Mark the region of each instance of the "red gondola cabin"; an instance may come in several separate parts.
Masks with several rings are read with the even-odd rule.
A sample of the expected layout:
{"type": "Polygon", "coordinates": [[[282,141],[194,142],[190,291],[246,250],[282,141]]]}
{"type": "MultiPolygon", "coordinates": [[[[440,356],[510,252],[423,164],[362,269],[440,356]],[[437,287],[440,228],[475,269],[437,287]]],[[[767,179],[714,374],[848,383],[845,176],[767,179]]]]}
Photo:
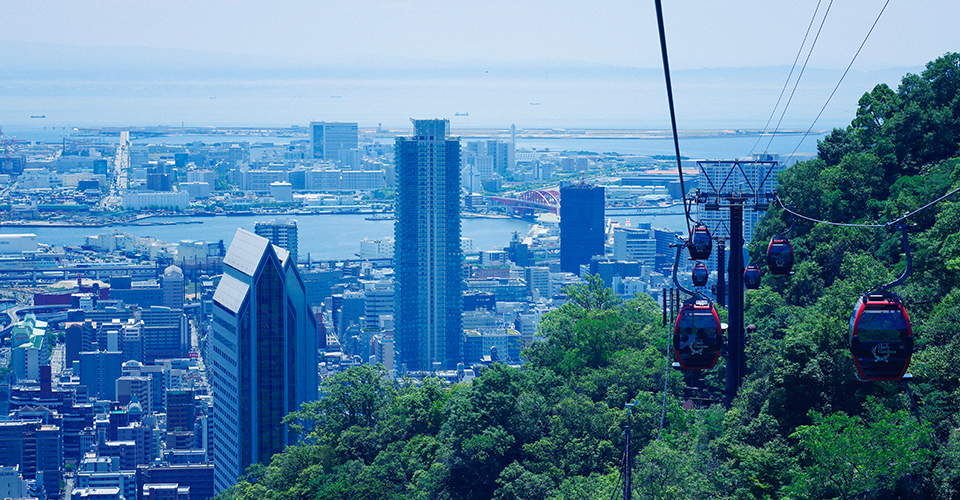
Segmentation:
{"type": "Polygon", "coordinates": [[[776,275],[787,275],[791,274],[794,261],[794,255],[792,246],[787,238],[782,236],[775,236],[769,243],[766,256],[768,268],[771,274],[776,275]]]}
{"type": "Polygon", "coordinates": [[[743,276],[743,282],[746,289],[754,290],[760,288],[762,276],[759,268],[756,264],[751,264],[746,267],[743,276]]]}
{"type": "Polygon", "coordinates": [[[909,365],[914,346],[911,324],[904,306],[896,296],[889,292],[882,291],[863,296],[857,301],[850,319],[851,333],[850,346],[859,379],[866,381],[897,381],[902,379],[909,365]]]}
{"type": "Polygon", "coordinates": [[[706,226],[700,225],[696,225],[690,232],[690,237],[687,244],[691,260],[705,260],[709,259],[712,249],[712,238],[706,226]]]}
{"type": "Polygon", "coordinates": [[[692,281],[695,287],[702,287],[706,285],[708,281],[709,277],[709,272],[705,264],[699,261],[694,267],[692,273],[692,281]]]}
{"type": "Polygon", "coordinates": [[[675,356],[682,369],[711,369],[716,365],[723,342],[723,338],[720,321],[716,311],[709,300],[692,298],[684,301],[674,325],[673,344],[675,356]]]}

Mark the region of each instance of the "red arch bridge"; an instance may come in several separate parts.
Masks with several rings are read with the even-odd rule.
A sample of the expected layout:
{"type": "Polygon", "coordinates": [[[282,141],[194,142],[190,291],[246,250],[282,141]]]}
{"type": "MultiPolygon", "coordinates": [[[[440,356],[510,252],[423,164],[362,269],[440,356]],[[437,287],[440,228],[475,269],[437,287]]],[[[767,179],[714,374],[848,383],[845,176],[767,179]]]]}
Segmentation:
{"type": "Polygon", "coordinates": [[[544,212],[551,212],[558,215],[560,204],[560,194],[559,190],[535,190],[521,193],[516,198],[500,197],[491,197],[490,201],[505,205],[512,208],[515,215],[523,217],[532,217],[535,211],[544,212]]]}

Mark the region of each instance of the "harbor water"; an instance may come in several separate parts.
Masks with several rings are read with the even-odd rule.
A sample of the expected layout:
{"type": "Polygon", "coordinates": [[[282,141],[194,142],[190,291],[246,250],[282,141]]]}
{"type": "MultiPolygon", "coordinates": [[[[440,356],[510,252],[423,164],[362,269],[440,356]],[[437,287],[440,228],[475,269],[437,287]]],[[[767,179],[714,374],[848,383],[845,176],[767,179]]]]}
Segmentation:
{"type": "MultiPolygon", "coordinates": [[[[79,246],[85,244],[86,237],[103,234],[124,233],[144,237],[150,236],[169,243],[178,243],[183,240],[215,242],[222,240],[227,247],[239,227],[253,232],[256,222],[272,220],[277,216],[260,215],[232,217],[154,217],[143,221],[157,224],[101,227],[37,227],[1,228],[0,234],[35,233],[41,243],[53,246],[79,246]]],[[[360,241],[367,237],[372,240],[394,236],[394,220],[367,220],[368,214],[325,214],[289,217],[297,221],[299,254],[301,259],[324,260],[353,259],[360,252],[360,241]]],[[[461,224],[463,237],[472,239],[475,250],[500,250],[509,245],[514,233],[526,235],[533,223],[529,221],[511,218],[463,218],[461,224]]],[[[610,218],[623,224],[635,225],[640,222],[649,222],[656,227],[685,231],[684,215],[620,215],[610,218]]]]}

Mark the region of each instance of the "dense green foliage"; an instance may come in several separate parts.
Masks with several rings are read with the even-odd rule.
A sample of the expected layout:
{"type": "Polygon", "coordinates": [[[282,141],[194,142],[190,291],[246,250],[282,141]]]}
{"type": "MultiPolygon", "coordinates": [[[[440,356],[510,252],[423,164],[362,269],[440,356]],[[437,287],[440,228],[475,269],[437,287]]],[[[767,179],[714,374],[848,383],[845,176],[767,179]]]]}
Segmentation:
{"type": "MultiPolygon", "coordinates": [[[[257,465],[219,499],[610,499],[618,482],[627,402],[632,402],[634,498],[801,499],[960,498],[960,201],[950,199],[911,216],[914,269],[909,281],[898,290],[910,312],[917,341],[909,382],[858,382],[847,344],[849,315],[859,293],[896,277],[906,265],[898,233],[881,229],[832,226],[797,220],[790,237],[798,257],[795,276],[765,276],[764,288],[746,293],[746,321],[758,327],[747,344],[748,374],[731,411],[715,405],[684,410],[692,385],[718,395],[724,366],[699,376],[666,369],[667,334],[655,303],[646,296],[622,302],[593,279],[570,290],[571,301],[543,318],[539,333],[547,340],[526,350],[524,370],[495,365],[469,384],[446,386],[435,380],[390,383],[380,368],[357,367],[324,381],[322,398],[287,418],[303,439],[267,464],[257,465]]],[[[820,143],[818,158],[792,166],[779,177],[783,201],[809,217],[847,223],[885,223],[924,206],[960,184],[960,54],[946,54],[917,75],[907,75],[896,92],[883,84],[863,96],[855,119],[845,130],[835,130],[820,143]]],[[[783,230],[787,215],[775,208],[758,229],[759,242],[783,230]]]]}

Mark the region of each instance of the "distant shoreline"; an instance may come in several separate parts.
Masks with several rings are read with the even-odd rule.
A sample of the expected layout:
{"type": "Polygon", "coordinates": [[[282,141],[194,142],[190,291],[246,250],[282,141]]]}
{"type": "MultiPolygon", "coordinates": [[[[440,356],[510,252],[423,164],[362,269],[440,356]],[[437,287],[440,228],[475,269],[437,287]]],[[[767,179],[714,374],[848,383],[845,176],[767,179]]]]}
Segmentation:
{"type": "MultiPolygon", "coordinates": [[[[194,136],[242,136],[267,139],[278,137],[309,140],[309,127],[172,127],[166,126],[144,127],[131,126],[127,127],[80,127],[71,132],[72,137],[119,137],[121,132],[128,131],[132,139],[194,136]]],[[[647,129],[596,129],[574,128],[525,128],[516,130],[516,138],[521,140],[538,139],[648,139],[659,140],[672,138],[671,130],[647,129]]],[[[684,139],[750,137],[773,136],[772,132],[753,129],[690,129],[678,131],[679,136],[684,139]]],[[[471,138],[511,139],[511,129],[467,128],[452,128],[450,135],[471,138]]],[[[360,137],[375,139],[410,135],[413,130],[404,128],[360,127],[360,137]]],[[[807,130],[782,130],[776,132],[776,136],[796,136],[805,134],[807,130]]],[[[811,130],[810,135],[824,135],[828,130],[811,130]]]]}
{"type": "MultiPolygon", "coordinates": [[[[517,131],[516,138],[524,140],[533,139],[606,139],[614,140],[629,139],[643,139],[659,140],[672,138],[672,131],[668,130],[601,129],[524,129],[517,131]]],[[[708,138],[761,137],[771,137],[773,133],[756,130],[692,130],[678,130],[678,137],[685,139],[708,138]]],[[[486,137],[504,139],[510,139],[510,130],[497,130],[483,129],[479,130],[463,129],[451,129],[451,135],[472,138],[486,137]]],[[[776,136],[799,136],[804,134],[806,130],[786,130],[777,132],[776,136]]],[[[826,134],[827,130],[812,130],[809,135],[826,134]]],[[[375,137],[384,136],[403,135],[399,132],[395,134],[376,134],[375,137]]]]}

